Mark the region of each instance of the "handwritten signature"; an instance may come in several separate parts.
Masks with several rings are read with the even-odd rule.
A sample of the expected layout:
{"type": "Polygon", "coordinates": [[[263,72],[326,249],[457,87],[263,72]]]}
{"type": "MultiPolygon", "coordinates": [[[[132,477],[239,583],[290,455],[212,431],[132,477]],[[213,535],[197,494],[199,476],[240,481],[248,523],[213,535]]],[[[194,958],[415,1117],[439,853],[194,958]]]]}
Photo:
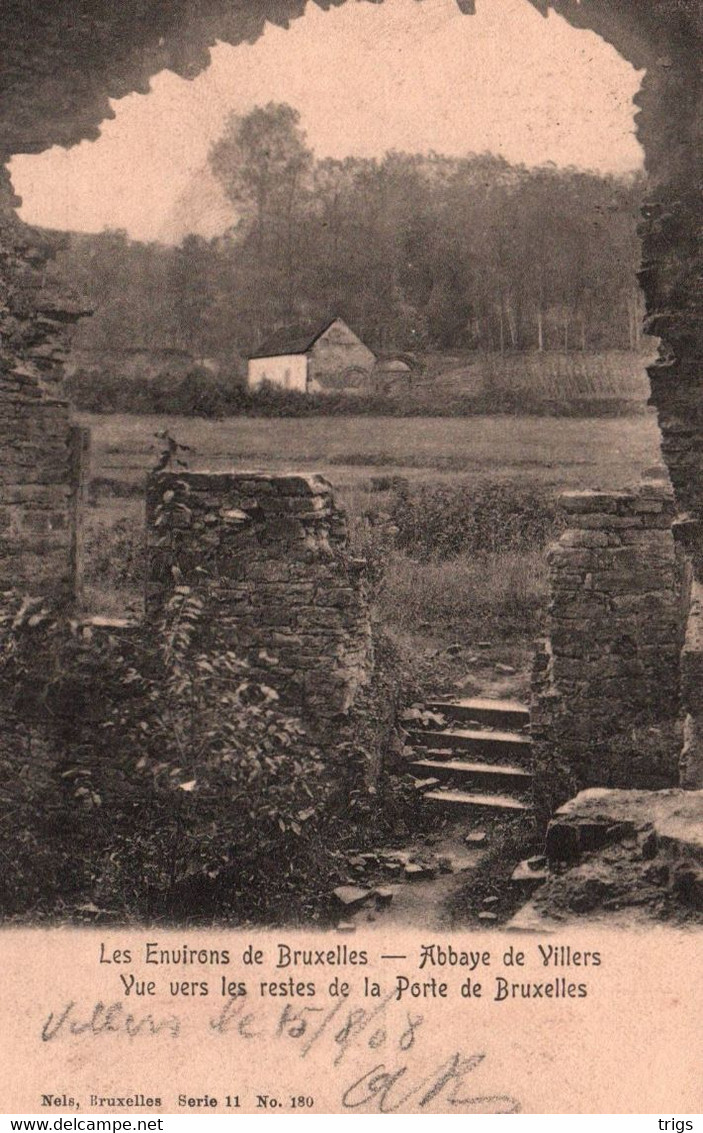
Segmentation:
{"type": "Polygon", "coordinates": [[[379,1113],[397,1112],[412,1102],[418,1109],[425,1109],[444,1092],[447,1104],[463,1111],[492,1114],[521,1112],[521,1106],[517,1099],[508,1095],[465,1096],[463,1080],[485,1060],[485,1054],[464,1055],[457,1052],[418,1083],[407,1088],[413,1070],[407,1064],[389,1071],[382,1062],[369,1070],[343,1092],[342,1101],[343,1108],[352,1109],[370,1105],[379,1113]]]}

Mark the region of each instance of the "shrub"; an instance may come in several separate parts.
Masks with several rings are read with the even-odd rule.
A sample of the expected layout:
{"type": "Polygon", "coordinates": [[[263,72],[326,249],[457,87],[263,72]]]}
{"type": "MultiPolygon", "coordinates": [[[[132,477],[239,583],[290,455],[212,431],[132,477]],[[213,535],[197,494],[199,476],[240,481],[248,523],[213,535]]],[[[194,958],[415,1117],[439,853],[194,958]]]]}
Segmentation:
{"type": "Polygon", "coordinates": [[[278,701],[276,691],[250,676],[247,665],[227,649],[205,653],[196,646],[203,606],[186,588],[174,595],[159,626],[149,635],[105,633],[68,622],[49,603],[6,594],[0,613],[0,681],[6,798],[0,829],[12,867],[0,874],[0,905],[7,913],[74,914],[83,907],[127,919],[225,919],[287,922],[324,916],[328,892],[347,872],[341,847],[383,836],[383,799],[397,800],[389,814],[403,813],[404,788],[387,779],[380,795],[370,788],[369,768],[377,768],[396,724],[392,673],[380,648],[378,684],[363,695],[356,715],[322,742],[278,701]]]}
{"type": "Polygon", "coordinates": [[[246,666],[229,652],[206,656],[193,648],[193,635],[203,608],[193,596],[177,594],[158,633],[145,642],[93,634],[59,617],[47,604],[8,596],[0,625],[0,690],[3,694],[3,732],[13,735],[12,766],[14,815],[7,842],[19,864],[16,878],[6,875],[0,897],[6,910],[83,896],[99,906],[137,917],[205,915],[230,911],[241,917],[279,917],[281,896],[286,896],[285,913],[319,903],[319,885],[328,882],[335,863],[323,849],[323,827],[332,797],[344,784],[331,779],[321,753],[297,718],[280,707],[275,691],[248,678],[246,666]],[[31,734],[45,757],[40,770],[28,757],[23,732],[31,734]]]}
{"type": "Polygon", "coordinates": [[[76,409],[92,412],[150,414],[172,413],[187,416],[215,418],[240,411],[241,383],[224,381],[205,368],[194,366],[187,374],[181,375],[166,371],[151,375],[127,376],[108,368],[100,370],[79,370],[66,381],[66,389],[76,409]]]}
{"type": "Polygon", "coordinates": [[[527,486],[511,481],[491,481],[457,486],[449,484],[424,485],[412,491],[404,490],[398,493],[391,514],[392,522],[397,529],[397,547],[422,560],[446,560],[461,554],[475,554],[514,551],[521,552],[543,548],[559,529],[561,522],[555,497],[546,490],[534,485],[527,486]]]}

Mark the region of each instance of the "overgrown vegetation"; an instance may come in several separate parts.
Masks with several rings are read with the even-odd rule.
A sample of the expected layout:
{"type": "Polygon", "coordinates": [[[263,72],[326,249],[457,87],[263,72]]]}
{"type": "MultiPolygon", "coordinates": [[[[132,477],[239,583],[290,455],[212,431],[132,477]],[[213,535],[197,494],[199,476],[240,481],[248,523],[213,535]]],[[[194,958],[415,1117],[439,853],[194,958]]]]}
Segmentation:
{"type": "Polygon", "coordinates": [[[544,615],[547,593],[543,552],[524,554],[505,552],[458,558],[443,562],[419,563],[398,554],[390,559],[379,594],[379,606],[386,624],[416,634],[427,631],[436,639],[476,641],[489,636],[504,641],[517,641],[537,635],[544,615]]]}
{"type": "Polygon", "coordinates": [[[370,746],[387,741],[393,730],[392,679],[380,653],[379,679],[386,709],[368,693],[361,728],[354,720],[323,748],[296,717],[280,705],[275,690],[249,678],[245,664],[232,652],[201,653],[195,643],[203,606],[186,590],[175,595],[160,626],[146,637],[97,633],[61,619],[46,603],[4,594],[0,628],[0,682],[4,733],[2,835],[4,868],[0,876],[0,906],[6,914],[128,919],[221,919],[289,922],[325,918],[330,888],[344,873],[344,844],[385,837],[389,822],[401,825],[413,801],[401,784],[386,778],[380,795],[370,794],[365,779],[370,746]],[[387,791],[394,801],[390,808],[384,806],[387,791]]]}
{"type": "Polygon", "coordinates": [[[378,614],[386,627],[415,632],[432,628],[437,636],[469,638],[496,634],[502,639],[520,639],[537,633],[547,596],[545,548],[563,526],[554,494],[539,486],[506,481],[484,481],[473,484],[428,483],[412,487],[404,478],[376,477],[375,482],[383,503],[352,516],[351,531],[359,552],[369,561],[372,575],[378,584],[378,614]]]}
{"type": "Polygon", "coordinates": [[[98,586],[104,593],[113,592],[118,601],[131,603],[142,595],[146,573],[146,558],[143,525],[135,522],[134,515],[118,514],[114,519],[99,510],[90,511],[87,518],[84,551],[88,565],[87,586],[98,586]]]}
{"type": "Polygon", "coordinates": [[[487,553],[522,552],[543,548],[561,523],[554,494],[538,486],[506,481],[489,481],[470,485],[435,484],[421,485],[411,492],[408,488],[397,492],[390,515],[392,524],[397,528],[396,546],[422,561],[451,559],[461,554],[472,555],[487,553]]]}

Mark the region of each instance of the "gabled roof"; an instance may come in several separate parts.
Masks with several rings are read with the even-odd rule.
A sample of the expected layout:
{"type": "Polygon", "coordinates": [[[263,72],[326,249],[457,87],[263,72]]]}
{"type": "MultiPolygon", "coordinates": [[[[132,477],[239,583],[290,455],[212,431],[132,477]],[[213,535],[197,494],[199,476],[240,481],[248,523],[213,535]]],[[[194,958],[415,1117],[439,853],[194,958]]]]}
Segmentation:
{"type": "Polygon", "coordinates": [[[322,324],[283,328],[277,331],[269,338],[255,351],[248,356],[252,359],[256,359],[289,355],[299,355],[306,354],[314,345],[317,340],[339,319],[335,316],[322,324]]]}

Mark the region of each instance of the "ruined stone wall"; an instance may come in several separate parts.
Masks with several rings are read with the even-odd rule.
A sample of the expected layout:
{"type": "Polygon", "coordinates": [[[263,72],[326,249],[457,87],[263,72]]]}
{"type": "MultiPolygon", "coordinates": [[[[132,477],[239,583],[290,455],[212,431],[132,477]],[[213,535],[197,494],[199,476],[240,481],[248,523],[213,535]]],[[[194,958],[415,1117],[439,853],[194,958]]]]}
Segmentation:
{"type": "Polygon", "coordinates": [[[84,434],[72,428],[69,406],[62,393],[63,368],[73,326],[84,311],[79,303],[52,287],[48,268],[54,251],[49,241],[18,221],[11,208],[15,202],[6,178],[0,175],[0,453],[0,590],[19,589],[35,594],[48,593],[62,601],[72,602],[79,588],[80,561],[79,502],[87,444],[84,434]]]}
{"type": "Polygon", "coordinates": [[[363,561],[351,558],[344,515],[335,505],[330,484],[320,476],[237,473],[161,472],[151,476],[147,489],[147,622],[157,620],[178,588],[186,587],[206,603],[197,638],[204,648],[230,648],[250,663],[253,674],[275,688],[284,700],[310,717],[329,718],[348,711],[358,689],[368,681],[371,664],[371,631],[363,561]]]}
{"type": "MultiPolygon", "coordinates": [[[[545,16],[553,8],[571,23],[600,33],[637,67],[645,69],[637,131],[646,151],[649,199],[642,226],[643,256],[641,279],[647,300],[647,330],[663,339],[660,362],[651,371],[653,397],[663,434],[663,450],[681,510],[703,519],[703,356],[700,328],[703,323],[703,245],[700,240],[703,191],[703,89],[700,80],[703,6],[696,0],[530,0],[545,16]]],[[[4,160],[14,153],[39,152],[55,144],[71,144],[97,136],[101,122],[112,114],[109,100],[148,87],[150,77],[167,67],[190,78],[208,65],[210,45],[219,40],[234,43],[256,40],[268,21],[284,26],[306,10],[301,0],[251,0],[246,5],[230,0],[142,0],[137,4],[110,4],[97,0],[33,0],[8,0],[0,28],[0,148],[4,160]]],[[[0,574],[6,583],[30,578],[43,587],[67,590],[73,540],[65,534],[75,492],[66,469],[67,409],[52,386],[51,370],[60,364],[62,331],[72,312],[43,297],[42,259],[0,199],[0,371],[4,385],[0,395],[0,415],[3,421],[3,493],[0,508],[0,574]]],[[[543,652],[538,683],[544,704],[561,695],[549,675],[559,655],[543,652]]],[[[699,543],[692,554],[698,581],[703,577],[703,553],[699,543]]],[[[475,0],[456,0],[462,11],[472,13],[475,0]]]]}
{"type": "Polygon", "coordinates": [[[678,726],[680,659],[685,624],[686,588],[684,565],[670,529],[674,515],[674,498],[665,482],[649,482],[634,492],[567,492],[560,498],[570,525],[549,555],[550,579],[549,639],[538,649],[533,680],[533,730],[538,811],[544,816],[583,787],[598,786],[660,788],[678,783],[678,726]]]}
{"type": "Polygon", "coordinates": [[[681,695],[683,719],[683,745],[680,764],[680,782],[682,787],[689,790],[703,790],[703,589],[700,583],[694,582],[692,589],[685,642],[681,660],[681,695]]]}

